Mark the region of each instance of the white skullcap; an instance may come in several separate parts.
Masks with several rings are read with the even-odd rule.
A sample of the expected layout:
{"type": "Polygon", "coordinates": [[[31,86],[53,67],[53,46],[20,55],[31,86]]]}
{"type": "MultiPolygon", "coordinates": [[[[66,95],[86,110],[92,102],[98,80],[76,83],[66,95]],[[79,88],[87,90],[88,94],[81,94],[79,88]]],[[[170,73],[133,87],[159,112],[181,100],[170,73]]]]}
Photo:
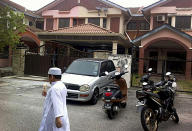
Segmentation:
{"type": "Polygon", "coordinates": [[[61,75],[62,73],[60,68],[54,67],[55,68],[50,68],[48,72],[49,75],[61,75]]]}

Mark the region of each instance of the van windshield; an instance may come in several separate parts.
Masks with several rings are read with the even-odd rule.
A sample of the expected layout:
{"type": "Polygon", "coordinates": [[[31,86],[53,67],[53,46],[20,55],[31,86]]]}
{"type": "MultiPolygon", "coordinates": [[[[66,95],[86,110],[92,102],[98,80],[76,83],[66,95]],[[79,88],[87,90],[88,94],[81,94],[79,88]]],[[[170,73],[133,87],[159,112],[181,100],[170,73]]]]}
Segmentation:
{"type": "Polygon", "coordinates": [[[99,71],[99,62],[87,61],[81,60],[77,60],[73,62],[72,63],[65,72],[65,73],[74,74],[84,75],[91,76],[97,76],[99,71]]]}

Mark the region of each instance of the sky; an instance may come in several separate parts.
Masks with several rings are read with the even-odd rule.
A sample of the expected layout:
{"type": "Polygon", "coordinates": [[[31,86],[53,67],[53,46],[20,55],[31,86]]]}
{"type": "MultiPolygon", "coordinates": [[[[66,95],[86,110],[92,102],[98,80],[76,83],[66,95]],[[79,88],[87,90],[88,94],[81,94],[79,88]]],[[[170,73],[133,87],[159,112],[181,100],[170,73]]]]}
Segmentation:
{"type": "MultiPolygon", "coordinates": [[[[21,5],[30,10],[35,11],[46,5],[51,2],[55,0],[10,0],[12,1],[19,4],[20,5],[21,5]]],[[[156,2],[160,0],[109,0],[120,5],[124,7],[139,7],[144,6],[144,7],[156,2]]]]}

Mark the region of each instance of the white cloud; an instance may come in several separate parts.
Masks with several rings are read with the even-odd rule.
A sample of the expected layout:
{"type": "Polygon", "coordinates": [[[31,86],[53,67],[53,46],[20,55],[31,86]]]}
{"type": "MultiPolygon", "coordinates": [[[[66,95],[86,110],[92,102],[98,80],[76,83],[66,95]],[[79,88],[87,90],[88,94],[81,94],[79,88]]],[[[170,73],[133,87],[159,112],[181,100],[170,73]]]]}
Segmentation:
{"type": "MultiPolygon", "coordinates": [[[[25,7],[30,10],[37,10],[51,2],[55,0],[10,0],[17,3],[25,7]]],[[[147,6],[160,0],[111,0],[111,1],[120,5],[124,7],[136,7],[147,6]]]]}

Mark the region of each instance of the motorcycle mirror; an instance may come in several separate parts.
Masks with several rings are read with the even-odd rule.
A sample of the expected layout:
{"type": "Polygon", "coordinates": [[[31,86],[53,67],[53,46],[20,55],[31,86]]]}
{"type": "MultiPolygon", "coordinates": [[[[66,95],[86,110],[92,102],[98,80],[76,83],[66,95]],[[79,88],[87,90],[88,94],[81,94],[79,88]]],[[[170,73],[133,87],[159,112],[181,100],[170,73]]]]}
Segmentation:
{"type": "Polygon", "coordinates": [[[171,75],[171,72],[167,72],[166,75],[167,76],[171,75]]]}
{"type": "Polygon", "coordinates": [[[128,65],[125,65],[124,68],[127,69],[128,67],[128,65]]]}
{"type": "Polygon", "coordinates": [[[106,70],[105,73],[105,75],[108,75],[109,74],[106,70]]]}
{"type": "Polygon", "coordinates": [[[149,67],[148,72],[152,72],[152,68],[150,68],[149,67]]]}
{"type": "Polygon", "coordinates": [[[116,76],[120,75],[120,72],[115,72],[115,76],[116,76]]]}
{"type": "Polygon", "coordinates": [[[147,82],[143,82],[142,85],[145,86],[149,84],[147,82]]]}

